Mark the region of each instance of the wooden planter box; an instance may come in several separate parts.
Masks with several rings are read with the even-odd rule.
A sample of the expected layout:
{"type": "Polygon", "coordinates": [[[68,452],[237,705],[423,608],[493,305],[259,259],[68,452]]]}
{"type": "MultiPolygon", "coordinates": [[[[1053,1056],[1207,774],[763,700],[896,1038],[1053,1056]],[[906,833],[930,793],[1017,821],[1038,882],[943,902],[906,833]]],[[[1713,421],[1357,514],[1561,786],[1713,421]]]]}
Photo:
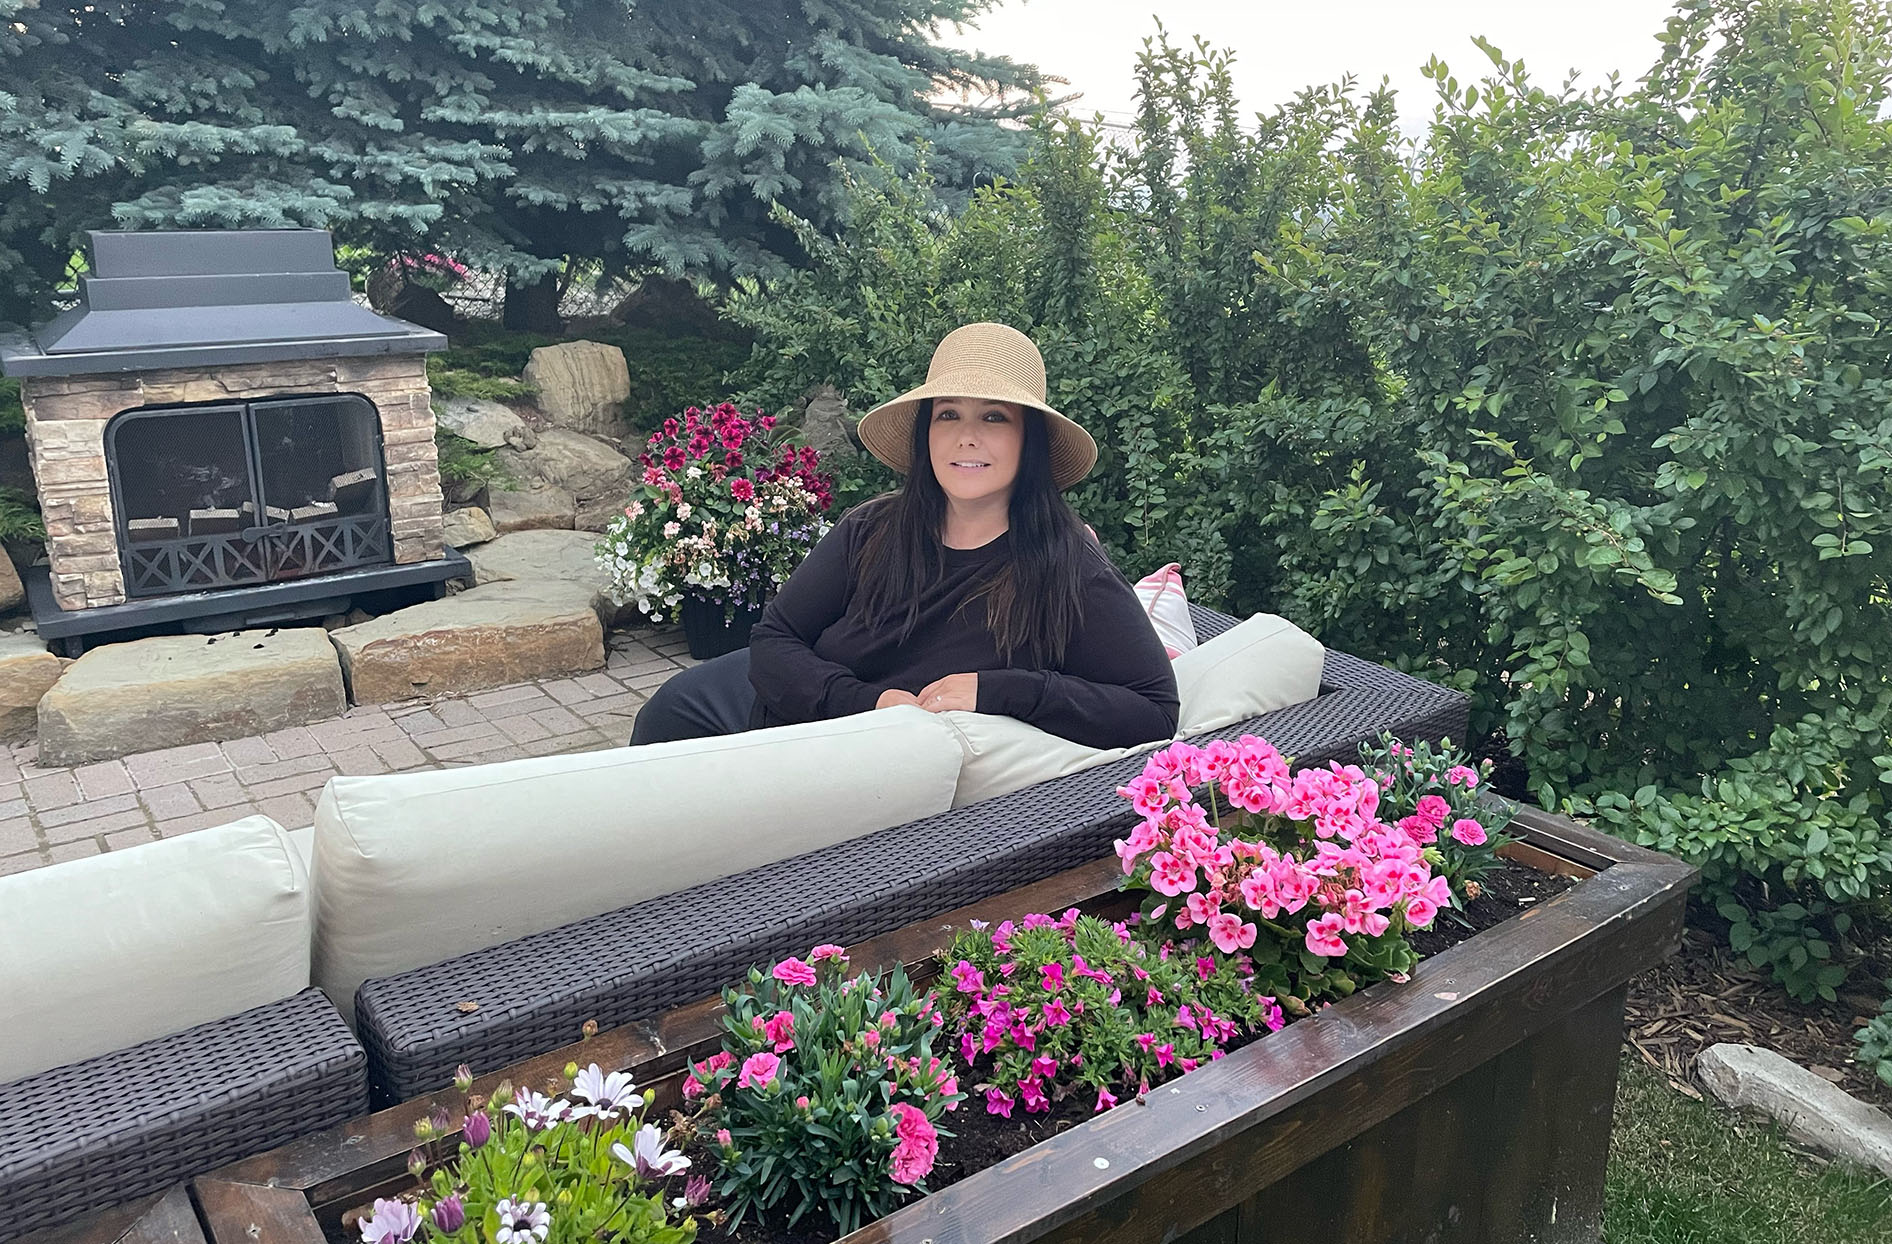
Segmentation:
{"type": "MultiPolygon", "coordinates": [[[[1378,985],[1149,1093],[1146,1103],[1120,1106],[847,1236],[844,1244],[976,1244],[1037,1240],[1113,1244],[1295,1241],[1594,1242],[1598,1236],[1627,983],[1677,948],[1692,868],[1528,807],[1509,831],[1521,837],[1506,853],[1529,866],[1585,879],[1556,898],[1421,963],[1409,983],[1378,985]]],[[[440,1104],[459,1117],[460,1095],[450,1088],[200,1177],[190,1186],[208,1244],[318,1244],[344,1211],[409,1185],[402,1168],[416,1122],[440,1104]]],[[[719,1002],[711,998],[643,1024],[621,1028],[481,1079],[474,1091],[487,1093],[501,1080],[550,1089],[571,1061],[631,1069],[640,1083],[656,1086],[660,1110],[675,1101],[683,1066],[714,1048],[719,1002]]],[[[855,966],[924,963],[969,918],[1000,920],[1106,898],[1121,874],[1111,858],[852,948],[855,966]]],[[[176,1195],[114,1212],[88,1239],[184,1241],[176,1195]]]]}

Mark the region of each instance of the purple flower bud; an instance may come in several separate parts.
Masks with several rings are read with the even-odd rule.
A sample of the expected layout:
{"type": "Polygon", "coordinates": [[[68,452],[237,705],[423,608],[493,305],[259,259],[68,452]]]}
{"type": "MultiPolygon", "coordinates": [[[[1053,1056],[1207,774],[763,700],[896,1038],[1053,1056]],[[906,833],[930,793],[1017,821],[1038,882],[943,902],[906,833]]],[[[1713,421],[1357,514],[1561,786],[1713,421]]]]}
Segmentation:
{"type": "Polygon", "coordinates": [[[418,1178],[424,1173],[427,1164],[425,1154],[418,1148],[410,1152],[406,1166],[410,1175],[418,1178]]]}
{"type": "Polygon", "coordinates": [[[437,1230],[445,1234],[450,1234],[458,1230],[464,1225],[465,1219],[464,1207],[457,1193],[447,1197],[436,1203],[432,1209],[431,1216],[433,1224],[437,1230]]]}
{"type": "Polygon", "coordinates": [[[453,1078],[453,1082],[456,1088],[463,1093],[470,1090],[474,1077],[473,1073],[467,1064],[463,1063],[457,1067],[453,1078]]]}
{"type": "Polygon", "coordinates": [[[702,1205],[709,1197],[712,1187],[706,1178],[699,1174],[690,1177],[685,1186],[684,1197],[686,1205],[693,1208],[702,1205]]]}
{"type": "Polygon", "coordinates": [[[429,1120],[436,1135],[444,1134],[451,1129],[451,1116],[444,1106],[436,1106],[429,1116],[429,1120]]]}
{"type": "Polygon", "coordinates": [[[491,1137],[492,1128],[490,1116],[482,1110],[468,1115],[463,1125],[463,1136],[470,1148],[476,1150],[484,1146],[491,1137]]]}

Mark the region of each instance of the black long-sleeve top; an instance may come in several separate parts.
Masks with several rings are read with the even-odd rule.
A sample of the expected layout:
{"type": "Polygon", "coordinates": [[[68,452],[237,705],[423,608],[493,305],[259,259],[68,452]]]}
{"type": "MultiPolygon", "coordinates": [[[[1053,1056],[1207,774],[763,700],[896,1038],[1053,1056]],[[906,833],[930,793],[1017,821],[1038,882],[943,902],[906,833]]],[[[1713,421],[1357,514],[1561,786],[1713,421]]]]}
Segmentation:
{"type": "Polygon", "coordinates": [[[894,687],[915,694],[938,678],[960,673],[978,673],[977,712],[1010,716],[1089,747],[1114,748],[1169,738],[1177,725],[1180,698],[1170,661],[1132,588],[1097,546],[1085,545],[1081,617],[1057,669],[1035,668],[1027,651],[1002,658],[986,622],[985,598],[972,599],[1011,550],[1009,533],[973,550],[943,549],[943,574],[921,597],[917,623],[904,643],[899,638],[905,618],[875,627],[864,619],[857,589],[858,558],[872,520],[869,505],[846,515],[790,576],[753,630],[750,644],[751,680],[758,697],[755,725],[774,725],[831,718],[874,709],[881,692],[894,687]]]}

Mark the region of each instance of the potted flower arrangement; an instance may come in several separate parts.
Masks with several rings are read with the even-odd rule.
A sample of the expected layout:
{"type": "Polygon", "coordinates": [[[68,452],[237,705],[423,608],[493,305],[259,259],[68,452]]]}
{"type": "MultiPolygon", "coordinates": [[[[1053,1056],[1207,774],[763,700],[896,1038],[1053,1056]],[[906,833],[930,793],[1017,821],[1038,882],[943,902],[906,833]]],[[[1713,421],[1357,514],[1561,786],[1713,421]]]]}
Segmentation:
{"type": "Polygon", "coordinates": [[[832,504],[832,485],[813,449],[780,442],[773,416],[745,417],[727,401],[707,411],[692,407],[651,435],[640,459],[642,474],[639,489],[596,546],[598,559],[608,577],[608,591],[617,604],[631,603],[654,622],[680,618],[694,658],[706,659],[744,646],[764,604],[830,526],[824,516],[832,504]]]}

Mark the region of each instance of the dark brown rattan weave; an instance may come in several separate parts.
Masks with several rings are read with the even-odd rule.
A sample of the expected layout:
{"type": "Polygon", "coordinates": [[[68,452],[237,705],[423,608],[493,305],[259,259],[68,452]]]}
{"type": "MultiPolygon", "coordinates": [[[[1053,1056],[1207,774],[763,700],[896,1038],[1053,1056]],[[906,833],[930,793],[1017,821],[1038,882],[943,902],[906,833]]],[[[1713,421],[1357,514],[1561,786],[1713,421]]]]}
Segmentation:
{"type": "MultiPolygon", "coordinates": [[[[1134,818],[1115,789],[1144,767],[1139,755],[571,924],[402,974],[365,983],[356,994],[358,1030],[369,1055],[371,1095],[377,1107],[442,1089],[462,1061],[482,1074],[575,1040],[587,1018],[607,1028],[642,1019],[713,992],[749,967],[826,942],[851,944],[1104,856],[1134,818]],[[477,1001],[477,1010],[464,1014],[456,1004],[477,1001]]],[[[1200,739],[1260,734],[1302,764],[1354,758],[1360,743],[1387,730],[1408,738],[1464,738],[1468,705],[1459,693],[1329,650],[1319,698],[1230,726],[1200,739]]],[[[1233,626],[1235,619],[1194,608],[1197,632],[1205,638],[1233,626]]],[[[767,809],[731,808],[730,816],[751,816],[766,833],[767,809]]]]}
{"type": "Polygon", "coordinates": [[[63,1222],[82,1212],[118,1204],[361,1114],[367,1107],[365,1054],[321,992],[312,988],[285,1000],[0,1086],[0,1232],[0,1241],[63,1222]]]}

